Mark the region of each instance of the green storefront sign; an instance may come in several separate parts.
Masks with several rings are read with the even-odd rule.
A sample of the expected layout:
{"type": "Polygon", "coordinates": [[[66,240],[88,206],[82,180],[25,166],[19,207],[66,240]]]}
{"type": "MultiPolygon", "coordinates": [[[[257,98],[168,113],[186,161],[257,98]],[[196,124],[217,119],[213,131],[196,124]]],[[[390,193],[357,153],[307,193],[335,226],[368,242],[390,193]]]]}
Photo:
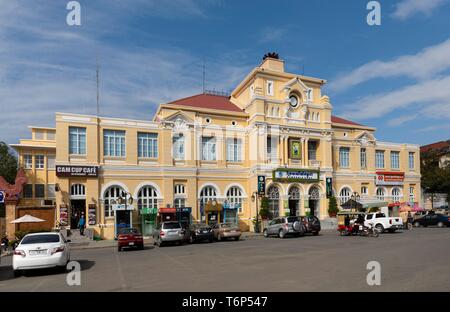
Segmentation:
{"type": "Polygon", "coordinates": [[[320,178],[320,170],[302,169],[294,169],[280,168],[273,171],[273,180],[279,182],[297,182],[310,183],[319,182],[320,178]]]}

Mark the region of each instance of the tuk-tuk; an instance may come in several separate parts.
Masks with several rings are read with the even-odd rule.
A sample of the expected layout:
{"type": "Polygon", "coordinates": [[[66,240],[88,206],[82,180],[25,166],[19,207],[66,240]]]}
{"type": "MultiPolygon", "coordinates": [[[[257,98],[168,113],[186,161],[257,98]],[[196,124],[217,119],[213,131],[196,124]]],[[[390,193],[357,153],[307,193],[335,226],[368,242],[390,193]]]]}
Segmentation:
{"type": "Polygon", "coordinates": [[[337,230],[341,236],[346,236],[353,235],[357,234],[361,227],[355,228],[354,224],[354,220],[358,219],[358,217],[363,216],[363,219],[366,214],[367,213],[362,212],[358,212],[352,211],[354,212],[339,212],[337,215],[338,222],[338,226],[337,230]]]}

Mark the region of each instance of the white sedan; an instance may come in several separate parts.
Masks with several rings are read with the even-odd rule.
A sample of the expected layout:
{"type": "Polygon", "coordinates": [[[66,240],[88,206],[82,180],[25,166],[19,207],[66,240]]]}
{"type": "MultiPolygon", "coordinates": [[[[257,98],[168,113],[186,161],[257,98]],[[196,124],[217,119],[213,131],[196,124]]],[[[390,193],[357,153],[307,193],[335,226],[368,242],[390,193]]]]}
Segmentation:
{"type": "Polygon", "coordinates": [[[45,232],[43,233],[35,233],[26,235],[21,241],[14,251],[12,262],[15,277],[16,276],[20,276],[22,270],[37,269],[58,267],[62,269],[65,268],[70,259],[70,248],[68,242],[60,233],[50,232],[45,232]]]}

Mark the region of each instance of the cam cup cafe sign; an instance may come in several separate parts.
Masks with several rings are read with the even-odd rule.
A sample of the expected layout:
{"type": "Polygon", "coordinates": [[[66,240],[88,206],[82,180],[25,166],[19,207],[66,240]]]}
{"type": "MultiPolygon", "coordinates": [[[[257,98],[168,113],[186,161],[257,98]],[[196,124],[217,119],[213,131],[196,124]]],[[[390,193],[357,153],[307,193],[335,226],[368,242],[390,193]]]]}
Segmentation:
{"type": "Polygon", "coordinates": [[[299,169],[289,169],[281,168],[273,171],[273,180],[283,182],[304,182],[308,183],[313,182],[318,182],[320,178],[320,174],[319,170],[299,169]]]}
{"type": "Polygon", "coordinates": [[[404,173],[402,172],[376,172],[376,185],[403,185],[404,183],[404,173]]]}
{"type": "Polygon", "coordinates": [[[97,177],[98,175],[98,166],[80,166],[60,165],[56,165],[56,175],[59,177],[97,177]]]}

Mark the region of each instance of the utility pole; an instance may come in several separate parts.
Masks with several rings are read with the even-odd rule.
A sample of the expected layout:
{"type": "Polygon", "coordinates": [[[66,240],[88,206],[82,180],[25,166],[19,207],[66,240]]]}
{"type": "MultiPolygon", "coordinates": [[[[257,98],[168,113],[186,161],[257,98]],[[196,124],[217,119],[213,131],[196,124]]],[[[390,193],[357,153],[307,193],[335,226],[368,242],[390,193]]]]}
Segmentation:
{"type": "Polygon", "coordinates": [[[202,87],[202,91],[204,95],[205,93],[205,80],[206,76],[205,63],[205,59],[203,56],[203,72],[202,87]]]}
{"type": "Polygon", "coordinates": [[[99,109],[99,101],[100,97],[99,92],[99,67],[98,54],[97,52],[96,61],[96,105],[97,111],[96,109],[97,117],[98,117],[100,112],[99,109]]]}

